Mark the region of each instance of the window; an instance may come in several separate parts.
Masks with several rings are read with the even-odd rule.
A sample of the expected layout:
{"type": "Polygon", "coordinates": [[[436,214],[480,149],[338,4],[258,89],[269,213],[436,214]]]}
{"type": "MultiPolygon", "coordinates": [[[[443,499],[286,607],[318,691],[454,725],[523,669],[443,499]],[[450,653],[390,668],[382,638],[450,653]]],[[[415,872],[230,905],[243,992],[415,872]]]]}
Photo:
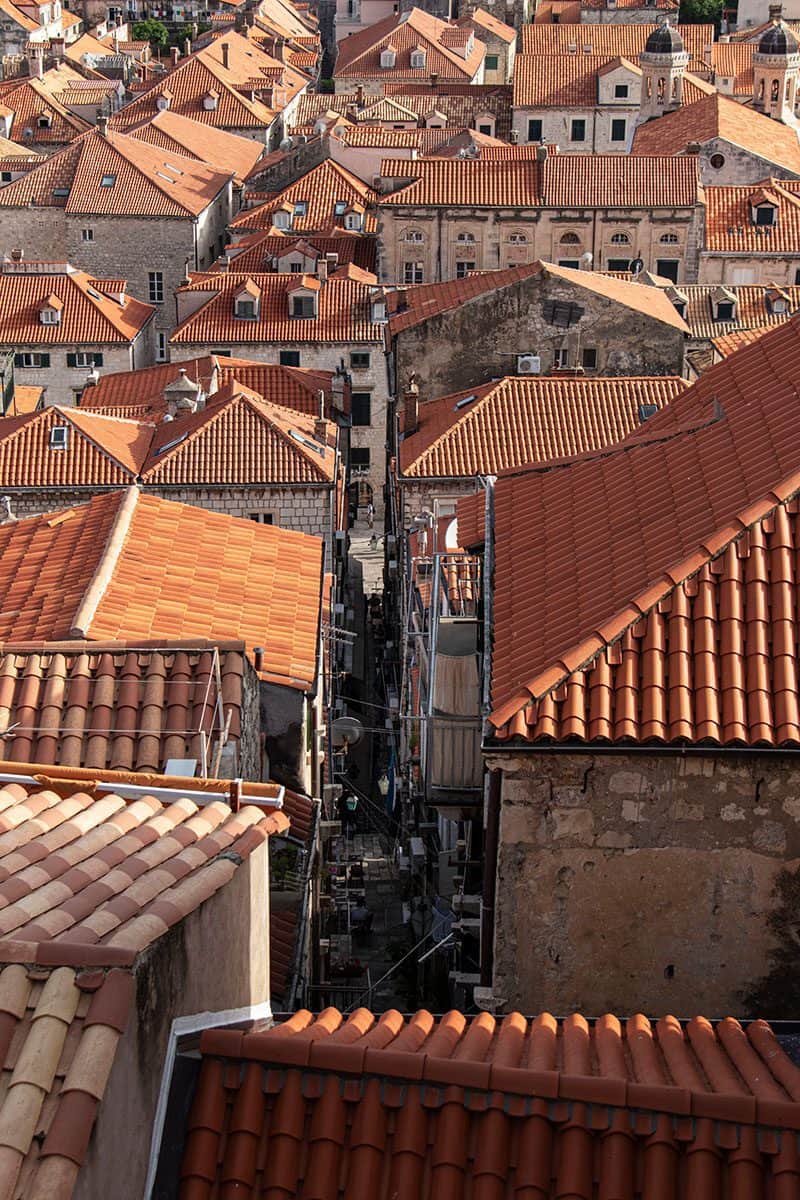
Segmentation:
{"type": "Polygon", "coordinates": [[[625,84],[616,84],[614,90],[614,97],[617,99],[626,99],[629,95],[629,85],[625,84]]]}
{"type": "Polygon", "coordinates": [[[498,70],[499,62],[499,55],[486,55],[484,61],[485,70],[490,71],[494,71],[498,70]]]}
{"type": "Polygon", "coordinates": [[[368,369],[371,364],[371,356],[370,352],[350,352],[350,365],[352,369],[368,369]]]}
{"type": "Polygon", "coordinates": [[[576,142],[584,142],[586,135],[586,123],[584,119],[574,119],[571,123],[571,141],[576,142]]]}
{"type": "Polygon", "coordinates": [[[422,50],[414,50],[411,55],[411,67],[414,69],[425,69],[426,61],[426,53],[422,50]]]}
{"type": "Polygon", "coordinates": [[[511,233],[509,236],[509,243],[513,245],[523,245],[527,244],[527,236],[523,233],[511,233]]]}
{"type": "Polygon", "coordinates": [[[396,59],[396,54],[393,48],[386,48],[381,52],[380,59],[380,64],[383,69],[392,69],[395,67],[396,59]]]}
{"type": "Polygon", "coordinates": [[[292,216],[287,210],[279,209],[273,214],[273,222],[276,228],[283,229],[291,228],[292,216]]]}
{"type": "Polygon", "coordinates": [[[568,350],[565,346],[561,348],[556,349],[554,353],[554,367],[559,368],[565,368],[569,366],[568,357],[568,350]]]}
{"type": "Polygon", "coordinates": [[[716,309],[714,317],[715,321],[731,321],[735,319],[735,305],[733,301],[721,301],[716,304],[716,309]]]}
{"type": "Polygon", "coordinates": [[[12,173],[9,171],[2,171],[0,174],[0,182],[4,183],[12,181],[12,173]]]}
{"type": "Polygon", "coordinates": [[[293,317],[306,318],[314,318],[315,314],[315,305],[313,296],[292,296],[292,303],[291,314],[293,317]]]}
{"type": "Polygon", "coordinates": [[[149,301],[152,303],[163,303],[164,297],[163,272],[158,271],[148,272],[149,301]]]}
{"type": "Polygon", "coordinates": [[[352,231],[360,231],[363,226],[363,214],[359,212],[350,212],[345,215],[344,222],[345,228],[352,231]]]}
{"type": "Polygon", "coordinates": [[[345,212],[348,206],[347,201],[341,200],[337,200],[334,204],[334,216],[342,216],[345,212]]]}
{"type": "Polygon", "coordinates": [[[423,283],[423,262],[406,262],[404,265],[404,283],[409,284],[423,283]]]}
{"type": "Polygon", "coordinates": [[[350,452],[350,460],[351,466],[354,470],[359,471],[368,470],[370,466],[370,450],[366,447],[351,447],[350,452]]]}
{"type": "Polygon", "coordinates": [[[300,352],[295,350],[281,350],[279,353],[279,361],[280,365],[291,367],[300,367],[300,352]]]}
{"type": "Polygon", "coordinates": [[[668,260],[658,259],[656,262],[656,274],[663,277],[670,279],[673,283],[677,283],[679,270],[679,260],[668,260]]]}
{"type": "Polygon", "coordinates": [[[49,447],[52,449],[67,449],[69,441],[69,426],[56,426],[51,427],[49,441],[49,447]]]}
{"type": "Polygon", "coordinates": [[[103,353],[81,352],[66,354],[67,368],[82,368],[103,367],[103,353]]]}
{"type": "Polygon", "coordinates": [[[83,242],[92,242],[94,239],[93,229],[89,228],[86,228],[81,231],[81,237],[83,242]]]}
{"type": "Polygon", "coordinates": [[[159,362],[167,361],[167,336],[165,332],[157,332],[157,338],[156,357],[159,362]]]}
{"type": "Polygon", "coordinates": [[[626,119],[613,119],[611,122],[611,142],[625,142],[627,134],[626,119]]]}
{"type": "Polygon", "coordinates": [[[725,155],[718,153],[712,154],[709,160],[711,167],[717,170],[721,169],[725,164],[725,155]]]}
{"type": "Polygon", "coordinates": [[[104,174],[101,179],[101,187],[113,187],[116,182],[116,174],[104,174]]]}
{"type": "Polygon", "coordinates": [[[295,216],[306,216],[308,206],[307,201],[294,201],[293,211],[295,216]]]}
{"type": "Polygon", "coordinates": [[[777,211],[775,207],[771,205],[761,205],[754,209],[754,224],[758,226],[771,226],[776,223],[777,211]]]}
{"type": "Polygon", "coordinates": [[[50,368],[50,353],[16,353],[14,356],[14,363],[15,367],[26,368],[50,368]]]}
{"type": "Polygon", "coordinates": [[[622,273],[630,271],[630,259],[624,258],[626,259],[608,259],[607,268],[609,271],[622,273]]]}
{"type": "Polygon", "coordinates": [[[353,391],[351,399],[351,420],[353,426],[369,426],[371,423],[371,393],[367,391],[357,392],[353,391]]]}
{"type": "Polygon", "coordinates": [[[274,523],[273,514],[268,512],[252,512],[248,514],[251,521],[267,525],[271,525],[274,523]]]}
{"type": "Polygon", "coordinates": [[[541,142],[543,130],[543,123],[541,119],[528,119],[528,141],[533,142],[541,142]]]}
{"type": "Polygon", "coordinates": [[[239,319],[253,320],[257,317],[256,308],[255,300],[245,300],[237,299],[235,303],[235,317],[239,319]]]}
{"type": "Polygon", "coordinates": [[[56,325],[60,324],[61,318],[61,310],[56,308],[45,307],[40,310],[40,323],[44,325],[56,325]]]}
{"type": "Polygon", "coordinates": [[[52,124],[52,118],[46,114],[41,114],[37,120],[37,126],[41,129],[49,129],[52,124]]]}
{"type": "Polygon", "coordinates": [[[629,245],[630,241],[629,236],[623,232],[616,232],[611,237],[611,243],[618,245],[629,245]]]}
{"type": "Polygon", "coordinates": [[[424,239],[422,232],[415,230],[408,230],[405,234],[404,241],[412,243],[422,243],[424,239]]]}
{"type": "Polygon", "coordinates": [[[473,261],[458,261],[456,264],[456,278],[461,279],[465,278],[470,273],[475,271],[476,267],[476,263],[473,261]]]}
{"type": "Polygon", "coordinates": [[[597,352],[596,348],[585,348],[582,352],[582,364],[585,370],[594,370],[597,366],[597,352]]]}
{"type": "Polygon", "coordinates": [[[478,126],[478,131],[482,134],[488,136],[493,136],[493,130],[491,125],[482,124],[478,126]]]}

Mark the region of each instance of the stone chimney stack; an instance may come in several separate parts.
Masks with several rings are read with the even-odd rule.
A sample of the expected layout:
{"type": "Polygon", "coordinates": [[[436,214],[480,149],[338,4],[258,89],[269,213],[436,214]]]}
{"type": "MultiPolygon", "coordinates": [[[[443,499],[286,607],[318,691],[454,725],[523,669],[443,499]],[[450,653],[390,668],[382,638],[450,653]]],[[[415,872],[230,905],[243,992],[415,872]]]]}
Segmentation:
{"type": "Polygon", "coordinates": [[[230,48],[228,42],[222,42],[221,49],[223,66],[225,70],[229,70],[229,56],[230,48]]]}
{"type": "Polygon", "coordinates": [[[403,393],[403,407],[401,427],[401,432],[406,436],[413,434],[418,429],[419,394],[418,375],[412,374],[403,393]]]}
{"type": "Polygon", "coordinates": [[[104,137],[107,137],[108,133],[108,128],[109,118],[104,115],[97,116],[96,127],[99,134],[104,137]]]}
{"type": "Polygon", "coordinates": [[[180,53],[178,46],[172,46],[170,49],[171,61],[171,65],[173,69],[177,67],[179,61],[180,53]]]}
{"type": "Polygon", "coordinates": [[[321,284],[324,286],[328,279],[328,271],[329,265],[326,257],[321,256],[317,262],[317,276],[321,284]]]}

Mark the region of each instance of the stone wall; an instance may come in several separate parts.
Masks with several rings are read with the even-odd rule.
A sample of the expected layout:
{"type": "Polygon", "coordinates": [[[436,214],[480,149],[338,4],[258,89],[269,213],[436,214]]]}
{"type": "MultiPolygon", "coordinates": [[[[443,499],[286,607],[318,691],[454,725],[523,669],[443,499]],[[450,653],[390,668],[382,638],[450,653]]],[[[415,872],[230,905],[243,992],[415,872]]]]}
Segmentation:
{"type": "Polygon", "coordinates": [[[799,988],[795,902],[800,898],[800,759],[779,754],[684,756],[678,753],[620,754],[490,754],[489,767],[503,767],[495,936],[494,991],[512,1009],[564,1013],[576,1008],[595,1016],[607,1011],[744,1016],[759,1011],[774,1018],[794,1016],[799,988]]]}
{"type": "Polygon", "coordinates": [[[800,247],[796,253],[773,254],[723,253],[701,253],[698,282],[704,284],[760,284],[793,285],[800,281],[800,247]]]}
{"type": "Polygon", "coordinates": [[[454,310],[437,315],[394,336],[395,391],[400,395],[412,371],[420,375],[420,399],[432,399],[485,383],[489,379],[517,373],[517,355],[539,354],[543,375],[553,367],[555,352],[566,346],[570,365],[581,365],[583,350],[596,349],[598,365],[586,375],[606,376],[683,374],[684,336],[679,329],[578,287],[570,281],[539,276],[469,300],[454,310]],[[543,317],[544,300],[562,300],[579,305],[584,311],[579,320],[568,329],[550,324],[543,317]]]}
{"type": "Polygon", "coordinates": [[[281,191],[319,165],[330,156],[328,135],[314,137],[293,147],[276,162],[272,163],[257,174],[251,174],[247,181],[247,191],[281,191]]]}

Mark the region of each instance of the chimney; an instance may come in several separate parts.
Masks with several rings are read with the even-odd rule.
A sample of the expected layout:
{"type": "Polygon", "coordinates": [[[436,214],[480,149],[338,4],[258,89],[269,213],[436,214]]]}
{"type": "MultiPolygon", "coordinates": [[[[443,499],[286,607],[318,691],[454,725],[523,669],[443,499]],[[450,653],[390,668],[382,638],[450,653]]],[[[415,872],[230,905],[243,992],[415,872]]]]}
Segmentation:
{"type": "Polygon", "coordinates": [[[435,90],[437,88],[439,75],[433,71],[430,75],[430,82],[431,88],[435,90]]]}
{"type": "Polygon", "coordinates": [[[108,133],[108,117],[103,115],[98,115],[96,122],[97,131],[102,137],[107,137],[108,133]]]}
{"type": "Polygon", "coordinates": [[[175,46],[170,47],[171,61],[171,65],[173,69],[177,67],[180,55],[179,47],[175,46]]]}
{"type": "Polygon", "coordinates": [[[221,273],[228,273],[230,266],[230,255],[223,253],[219,258],[219,264],[221,273]]]}
{"type": "Polygon", "coordinates": [[[689,141],[686,146],[686,151],[687,155],[699,155],[701,147],[699,142],[695,141],[689,141]]]}
{"type": "Polygon", "coordinates": [[[65,48],[65,38],[58,36],[50,37],[50,49],[53,60],[56,67],[63,60],[65,48]]]}
{"type": "Polygon", "coordinates": [[[356,103],[359,109],[364,107],[364,89],[362,85],[358,85],[356,91],[356,103]]]}
{"type": "Polygon", "coordinates": [[[536,148],[536,159],[537,163],[545,163],[548,157],[548,151],[546,145],[538,145],[536,148]]]}
{"type": "Polygon", "coordinates": [[[265,649],[261,646],[256,646],[253,651],[254,657],[254,667],[257,673],[263,672],[264,666],[264,661],[265,649]]]}
{"type": "Polygon", "coordinates": [[[416,374],[412,374],[403,393],[403,402],[402,433],[406,436],[413,434],[418,428],[419,390],[416,374]]]}
{"type": "Polygon", "coordinates": [[[41,54],[35,53],[29,60],[29,73],[32,78],[42,79],[44,71],[43,68],[43,58],[41,54]]]}
{"type": "Polygon", "coordinates": [[[336,271],[338,264],[338,252],[326,252],[325,257],[328,267],[328,271],[329,275],[336,271]]]}
{"type": "Polygon", "coordinates": [[[407,296],[407,291],[405,287],[396,288],[397,302],[396,312],[406,311],[408,307],[407,296]]]}
{"type": "Polygon", "coordinates": [[[771,3],[769,6],[769,21],[779,21],[782,16],[782,3],[771,3]]]}
{"type": "Polygon", "coordinates": [[[222,61],[224,69],[229,70],[229,43],[223,42],[221,45],[222,61]]]}
{"type": "Polygon", "coordinates": [[[190,271],[190,260],[188,257],[185,259],[185,263],[184,276],[182,282],[183,285],[187,285],[191,282],[190,271]]]}
{"type": "Polygon", "coordinates": [[[11,251],[11,261],[19,263],[23,260],[23,250],[20,248],[13,248],[11,251]]]}
{"type": "Polygon", "coordinates": [[[517,145],[519,140],[519,134],[517,129],[511,129],[509,133],[509,140],[512,145],[517,145]]]}
{"type": "Polygon", "coordinates": [[[317,276],[321,284],[323,285],[327,282],[328,276],[328,263],[326,258],[320,257],[317,262],[317,276]]]}
{"type": "Polygon", "coordinates": [[[184,55],[187,57],[191,55],[192,51],[192,44],[191,39],[187,38],[184,43],[184,55]]]}
{"type": "Polygon", "coordinates": [[[320,444],[327,447],[328,441],[328,423],[323,415],[315,419],[314,428],[314,437],[320,444]]]}

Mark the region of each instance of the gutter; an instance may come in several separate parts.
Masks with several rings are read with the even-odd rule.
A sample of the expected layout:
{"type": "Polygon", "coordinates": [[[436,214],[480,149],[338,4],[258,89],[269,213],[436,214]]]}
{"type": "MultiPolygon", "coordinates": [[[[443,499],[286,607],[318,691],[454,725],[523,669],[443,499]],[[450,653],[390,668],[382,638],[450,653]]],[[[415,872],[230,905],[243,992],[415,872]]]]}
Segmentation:
{"type": "Polygon", "coordinates": [[[551,756],[567,754],[584,754],[596,757],[624,756],[631,757],[657,756],[662,757],[763,757],[767,755],[791,759],[800,758],[800,747],[740,746],[698,745],[674,746],[659,744],[647,745],[622,743],[611,745],[591,743],[560,743],[556,744],[519,742],[513,739],[504,742],[483,740],[480,751],[485,754],[539,754],[551,756]]]}
{"type": "Polygon", "coordinates": [[[491,989],[493,978],[493,951],[499,830],[503,772],[499,768],[489,772],[486,805],[485,831],[483,853],[484,865],[480,917],[480,986],[491,989]]]}

